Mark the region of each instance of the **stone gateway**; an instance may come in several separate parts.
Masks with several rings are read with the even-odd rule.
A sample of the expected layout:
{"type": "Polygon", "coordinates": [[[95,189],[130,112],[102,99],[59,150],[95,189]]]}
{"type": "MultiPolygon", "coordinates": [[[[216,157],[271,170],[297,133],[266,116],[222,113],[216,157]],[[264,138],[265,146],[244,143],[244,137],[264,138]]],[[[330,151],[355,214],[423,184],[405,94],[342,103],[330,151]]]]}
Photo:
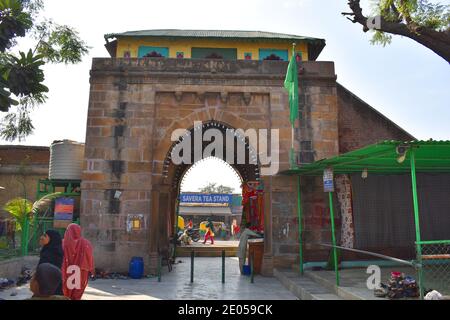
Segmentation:
{"type": "MultiPolygon", "coordinates": [[[[268,56],[286,51],[288,57],[294,40],[304,53],[299,68],[299,106],[300,118],[294,130],[294,148],[298,164],[309,163],[385,139],[412,140],[411,136],[336,82],[334,63],[314,61],[325,44],[324,40],[274,34],[258,37],[254,34],[235,34],[234,42],[204,32],[187,35],[155,35],[150,30],[147,34],[115,35],[115,42],[108,42],[107,46],[112,58],[93,58],[90,82],[90,95],[86,139],[85,162],[82,180],[81,223],[86,237],[93,243],[97,267],[125,271],[132,256],[144,256],[146,272],[156,272],[158,254],[169,251],[169,238],[173,233],[176,216],[176,202],[182,177],[191,165],[185,164],[175,165],[171,160],[171,152],[178,143],[171,140],[173,131],[181,129],[194,133],[194,123],[202,122],[202,131],[212,127],[222,132],[239,129],[271,130],[277,129],[279,133],[278,171],[288,170],[292,133],[290,124],[288,95],[283,86],[288,63],[282,59],[258,59],[258,53],[263,54],[266,47],[279,48],[268,56]],[[236,48],[237,59],[218,59],[211,55],[193,58],[187,53],[200,46],[200,40],[205,48],[236,48]],[[158,56],[139,55],[139,42],[144,39],[155,42],[155,47],[167,47],[168,57],[163,50],[158,56]],[[143,228],[127,233],[127,215],[143,215],[143,228]],[[177,49],[176,42],[186,43],[188,38],[193,42],[192,46],[177,49]]],[[[261,160],[251,164],[249,152],[246,163],[233,165],[244,181],[261,181],[264,186],[264,221],[265,237],[262,273],[271,276],[274,266],[290,266],[298,261],[298,234],[296,180],[290,177],[277,175],[265,176],[261,174],[261,160]]],[[[304,199],[305,235],[312,243],[326,242],[330,236],[330,225],[326,214],[328,200],[323,192],[321,180],[312,178],[307,181],[309,195],[304,199]]],[[[327,253],[321,247],[305,247],[306,259],[327,260],[327,253]]]]}

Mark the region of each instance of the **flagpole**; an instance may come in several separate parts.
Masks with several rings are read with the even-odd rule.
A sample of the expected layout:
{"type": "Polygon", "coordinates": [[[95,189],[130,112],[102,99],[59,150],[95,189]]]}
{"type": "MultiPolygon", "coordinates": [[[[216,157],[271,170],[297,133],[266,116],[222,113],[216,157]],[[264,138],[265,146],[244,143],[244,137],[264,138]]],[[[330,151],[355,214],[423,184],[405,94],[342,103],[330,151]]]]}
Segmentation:
{"type": "MultiPolygon", "coordinates": [[[[290,167],[293,169],[295,166],[295,150],[294,146],[295,130],[295,122],[292,123],[291,138],[291,143],[290,162],[290,167]]],[[[296,59],[295,52],[296,44],[294,41],[293,46],[292,58],[290,59],[296,59]]]]}

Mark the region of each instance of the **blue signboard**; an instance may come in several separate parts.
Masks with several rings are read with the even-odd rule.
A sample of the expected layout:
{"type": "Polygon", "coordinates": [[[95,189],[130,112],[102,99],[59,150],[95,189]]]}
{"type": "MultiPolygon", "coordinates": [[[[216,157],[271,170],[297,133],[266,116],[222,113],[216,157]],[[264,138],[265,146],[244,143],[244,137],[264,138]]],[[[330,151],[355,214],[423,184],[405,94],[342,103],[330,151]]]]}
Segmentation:
{"type": "Polygon", "coordinates": [[[230,194],[192,194],[185,193],[181,194],[181,203],[190,203],[211,204],[231,204],[232,202],[232,195],[230,194]]]}
{"type": "Polygon", "coordinates": [[[323,182],[324,188],[324,192],[334,192],[334,177],[333,170],[330,168],[328,168],[324,170],[323,182]]]}

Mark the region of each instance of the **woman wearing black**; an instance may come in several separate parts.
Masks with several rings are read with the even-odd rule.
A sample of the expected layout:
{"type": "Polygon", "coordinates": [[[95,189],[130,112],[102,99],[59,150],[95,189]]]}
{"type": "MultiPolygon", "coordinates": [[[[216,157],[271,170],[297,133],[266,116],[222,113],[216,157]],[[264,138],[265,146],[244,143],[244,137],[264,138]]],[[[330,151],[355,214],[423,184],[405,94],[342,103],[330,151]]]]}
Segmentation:
{"type": "MultiPolygon", "coordinates": [[[[49,263],[55,266],[60,269],[62,268],[63,259],[64,255],[62,244],[62,240],[61,236],[57,231],[53,230],[49,230],[40,237],[39,243],[42,247],[40,254],[40,259],[38,265],[49,263]]],[[[61,284],[56,290],[55,295],[63,295],[61,284]]]]}

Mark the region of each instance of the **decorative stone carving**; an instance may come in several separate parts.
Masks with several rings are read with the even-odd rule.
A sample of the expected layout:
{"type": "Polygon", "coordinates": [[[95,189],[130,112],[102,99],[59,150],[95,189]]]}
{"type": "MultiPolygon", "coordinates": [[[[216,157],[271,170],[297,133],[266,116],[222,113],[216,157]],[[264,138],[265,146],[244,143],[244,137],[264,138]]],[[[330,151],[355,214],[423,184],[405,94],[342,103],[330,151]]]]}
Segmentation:
{"type": "Polygon", "coordinates": [[[252,96],[251,98],[251,93],[246,92],[246,93],[243,94],[243,100],[247,107],[250,104],[251,100],[252,96]]]}
{"type": "Polygon", "coordinates": [[[201,91],[199,92],[197,92],[197,97],[201,103],[204,103],[205,102],[205,98],[206,96],[205,92],[201,91]]]}
{"type": "Polygon", "coordinates": [[[179,102],[181,102],[183,96],[183,92],[179,91],[178,91],[174,93],[176,101],[179,102]]]}
{"type": "Polygon", "coordinates": [[[229,97],[228,92],[221,92],[220,95],[221,102],[225,104],[228,103],[229,97]]]}

